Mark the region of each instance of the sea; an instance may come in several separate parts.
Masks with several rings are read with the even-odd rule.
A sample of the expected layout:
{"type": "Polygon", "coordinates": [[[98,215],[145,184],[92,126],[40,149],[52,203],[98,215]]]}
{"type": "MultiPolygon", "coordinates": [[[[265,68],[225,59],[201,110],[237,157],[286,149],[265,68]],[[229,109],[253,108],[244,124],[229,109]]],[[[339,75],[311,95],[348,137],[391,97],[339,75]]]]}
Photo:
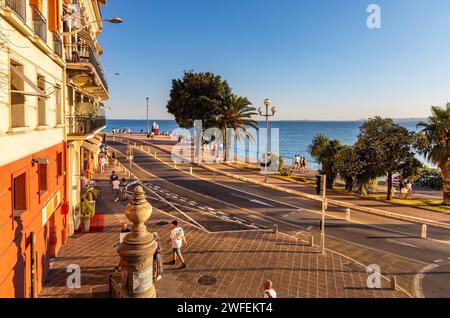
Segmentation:
{"type": "MultiPolygon", "coordinates": [[[[312,159],[307,150],[314,136],[321,133],[331,139],[336,139],[340,140],[342,144],[351,145],[356,142],[363,121],[311,121],[302,120],[298,121],[269,121],[269,128],[279,128],[279,150],[285,161],[288,164],[296,154],[303,156],[307,159],[310,169],[317,169],[321,167],[312,159]]],[[[146,120],[132,120],[108,119],[106,132],[110,132],[113,129],[131,128],[134,133],[138,133],[142,130],[146,131],[146,120]]],[[[173,132],[179,127],[175,120],[150,120],[150,128],[155,121],[159,127],[159,132],[173,132]]],[[[397,120],[396,123],[411,131],[417,131],[417,123],[426,119],[409,119],[407,120],[397,120]]],[[[238,149],[238,155],[243,155],[248,154],[249,149],[238,149]]],[[[265,122],[260,121],[258,126],[265,129],[265,122]]],[[[422,156],[418,156],[418,159],[427,164],[422,156]]]]}

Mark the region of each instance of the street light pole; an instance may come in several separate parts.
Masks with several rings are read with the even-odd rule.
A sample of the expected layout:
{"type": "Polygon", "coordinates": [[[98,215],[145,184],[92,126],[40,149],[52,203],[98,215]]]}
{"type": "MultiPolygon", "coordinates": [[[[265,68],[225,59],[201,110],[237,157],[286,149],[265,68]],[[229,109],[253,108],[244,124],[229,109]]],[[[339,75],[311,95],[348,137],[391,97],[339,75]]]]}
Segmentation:
{"type": "Polygon", "coordinates": [[[147,132],[147,136],[149,133],[149,97],[146,98],[147,104],[146,118],[147,132]]]}
{"type": "Polygon", "coordinates": [[[261,116],[265,117],[266,125],[266,141],[265,162],[265,181],[267,184],[268,179],[267,168],[268,149],[269,139],[269,117],[274,117],[277,110],[277,108],[272,106],[271,110],[271,114],[269,114],[269,107],[271,104],[270,98],[269,100],[268,98],[264,100],[264,103],[266,110],[265,114],[263,114],[263,110],[260,106],[258,110],[260,115],[261,116]]]}

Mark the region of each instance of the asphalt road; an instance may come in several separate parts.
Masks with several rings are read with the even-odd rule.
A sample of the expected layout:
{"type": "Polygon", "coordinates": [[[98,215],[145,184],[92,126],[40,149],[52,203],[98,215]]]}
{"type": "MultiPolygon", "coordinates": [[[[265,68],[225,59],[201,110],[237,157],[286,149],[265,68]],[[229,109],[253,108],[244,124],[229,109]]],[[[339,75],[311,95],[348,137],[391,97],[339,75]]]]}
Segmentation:
{"type": "MultiPolygon", "coordinates": [[[[133,172],[143,181],[149,196],[156,200],[151,204],[162,204],[164,210],[195,221],[209,231],[245,230],[269,228],[274,224],[302,237],[311,233],[315,236],[315,241],[319,242],[320,203],[290,195],[279,191],[243,182],[223,176],[213,176],[210,172],[200,168],[194,168],[194,175],[211,180],[206,180],[187,174],[169,166],[143,152],[135,150],[133,172]]],[[[326,220],[326,246],[351,257],[366,265],[379,264],[384,274],[398,277],[399,284],[412,294],[418,296],[422,294],[426,297],[450,297],[450,244],[433,240],[426,240],[419,238],[421,227],[415,224],[394,220],[359,212],[352,212],[352,222],[345,221],[345,212],[342,208],[330,207],[326,220]]],[[[435,240],[450,241],[450,231],[430,228],[429,235],[435,240]]],[[[114,142],[108,143],[122,153],[126,153],[126,145],[114,142]]],[[[161,152],[157,156],[161,158],[167,155],[161,152]]],[[[121,158],[122,163],[126,158],[121,158]]]]}

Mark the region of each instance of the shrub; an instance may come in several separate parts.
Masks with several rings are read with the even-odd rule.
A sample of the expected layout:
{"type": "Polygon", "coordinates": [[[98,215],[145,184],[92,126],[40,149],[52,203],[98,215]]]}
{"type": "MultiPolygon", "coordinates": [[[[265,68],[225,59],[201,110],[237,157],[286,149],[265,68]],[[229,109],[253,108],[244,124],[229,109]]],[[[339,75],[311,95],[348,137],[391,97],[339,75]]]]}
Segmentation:
{"type": "Polygon", "coordinates": [[[442,190],[443,188],[443,179],[439,169],[429,168],[422,168],[417,175],[412,180],[414,184],[423,187],[427,187],[438,190],[442,190]]]}

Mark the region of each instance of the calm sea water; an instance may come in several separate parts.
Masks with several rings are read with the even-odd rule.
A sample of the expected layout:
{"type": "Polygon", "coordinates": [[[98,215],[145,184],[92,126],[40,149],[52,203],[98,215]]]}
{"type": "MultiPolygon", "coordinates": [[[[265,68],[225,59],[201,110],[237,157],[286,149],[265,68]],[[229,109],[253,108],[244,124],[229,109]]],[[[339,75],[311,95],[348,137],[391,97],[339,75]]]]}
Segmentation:
{"type": "MultiPolygon", "coordinates": [[[[285,159],[286,163],[297,154],[306,157],[311,168],[315,169],[319,168],[307,152],[307,148],[311,143],[313,137],[319,133],[325,135],[331,139],[338,139],[344,144],[350,145],[356,142],[359,132],[359,128],[364,121],[271,121],[268,128],[278,128],[280,139],[279,145],[281,154],[285,159]]],[[[141,129],[146,130],[146,120],[107,120],[108,127],[106,131],[110,132],[112,128],[132,128],[135,133],[139,132],[141,129]]],[[[171,132],[178,127],[177,123],[173,120],[157,120],[160,132],[170,131],[171,132]]],[[[412,131],[416,130],[417,121],[397,121],[397,123],[412,131]]],[[[265,127],[265,122],[259,122],[260,127],[265,127]]],[[[150,121],[150,127],[151,127],[154,121],[150,121]]]]}

